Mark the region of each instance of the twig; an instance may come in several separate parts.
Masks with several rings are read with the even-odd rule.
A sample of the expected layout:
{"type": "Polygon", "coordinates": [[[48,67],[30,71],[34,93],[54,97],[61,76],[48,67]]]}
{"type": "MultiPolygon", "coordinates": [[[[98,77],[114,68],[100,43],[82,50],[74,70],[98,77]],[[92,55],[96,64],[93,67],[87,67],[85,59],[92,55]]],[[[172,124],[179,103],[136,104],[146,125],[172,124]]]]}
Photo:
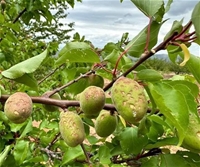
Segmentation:
{"type": "Polygon", "coordinates": [[[46,149],[50,149],[51,148],[54,143],[55,145],[56,140],[57,141],[60,136],[60,132],[57,134],[56,135],[53,139],[48,145],[46,148],[46,149]]]}
{"type": "Polygon", "coordinates": [[[81,147],[83,151],[86,158],[87,163],[90,164],[90,157],[89,157],[87,152],[83,144],[84,143],[80,144],[81,147]]]}
{"type": "Polygon", "coordinates": [[[60,87],[53,90],[48,94],[48,98],[49,97],[58,92],[69,86],[74,83],[88,75],[95,73],[95,71],[93,70],[91,70],[86,73],[81,75],[77,78],[60,87]]]}
{"type": "Polygon", "coordinates": [[[38,85],[42,83],[43,82],[52,75],[59,69],[63,66],[65,65],[63,64],[61,65],[55,69],[50,73],[38,82],[38,85]]]}

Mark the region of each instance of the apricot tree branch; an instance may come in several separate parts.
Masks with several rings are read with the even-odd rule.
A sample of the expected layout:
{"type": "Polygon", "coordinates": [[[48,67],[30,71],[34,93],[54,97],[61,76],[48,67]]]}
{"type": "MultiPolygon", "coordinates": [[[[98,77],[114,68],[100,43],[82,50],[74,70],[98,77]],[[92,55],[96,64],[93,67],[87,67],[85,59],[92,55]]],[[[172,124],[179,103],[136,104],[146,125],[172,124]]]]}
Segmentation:
{"type": "Polygon", "coordinates": [[[146,60],[152,56],[157,52],[161,50],[164,50],[172,39],[177,35],[177,32],[174,32],[171,36],[161,43],[155,48],[150,51],[144,53],[136,63],[130,68],[122,74],[119,76],[115,78],[108,84],[104,87],[104,91],[107,91],[111,86],[112,88],[112,86],[117,79],[122,76],[126,76],[131,72],[137,67],[141,64],[146,60]]]}
{"type": "Polygon", "coordinates": [[[46,96],[44,97],[49,97],[58,92],[64,89],[74,83],[88,75],[95,73],[95,71],[93,70],[88,71],[87,73],[83,74],[76,78],[77,79],[72,80],[66,84],[58,88],[57,88],[46,94],[45,93],[46,96]]]}

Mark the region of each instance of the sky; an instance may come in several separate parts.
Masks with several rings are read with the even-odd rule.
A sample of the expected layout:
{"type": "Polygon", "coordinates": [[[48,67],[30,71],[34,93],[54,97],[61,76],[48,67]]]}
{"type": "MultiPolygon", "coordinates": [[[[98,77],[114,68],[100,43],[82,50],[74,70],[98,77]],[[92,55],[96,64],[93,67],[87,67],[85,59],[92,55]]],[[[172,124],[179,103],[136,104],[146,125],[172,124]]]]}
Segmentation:
{"type": "MultiPolygon", "coordinates": [[[[128,32],[130,40],[140,32],[148,23],[148,18],[129,0],[124,0],[121,4],[119,0],[82,0],[82,3],[78,2],[75,3],[75,7],[67,10],[69,14],[66,20],[62,20],[66,23],[75,22],[75,25],[73,33],[78,32],[82,36],[84,35],[86,39],[92,42],[95,47],[103,48],[108,42],[116,42],[121,39],[122,33],[128,32]]],[[[173,21],[177,20],[180,21],[183,17],[185,25],[190,19],[192,11],[194,7],[199,1],[197,0],[174,0],[168,13],[164,15],[164,19],[170,19],[164,23],[161,29],[159,34],[158,43],[162,42],[165,35],[170,29],[173,21]]],[[[200,47],[195,44],[190,47],[190,52],[195,55],[200,56],[200,47]]],[[[161,51],[161,53],[166,53],[165,51],[161,51]]],[[[166,2],[168,0],[163,0],[166,2]]]]}

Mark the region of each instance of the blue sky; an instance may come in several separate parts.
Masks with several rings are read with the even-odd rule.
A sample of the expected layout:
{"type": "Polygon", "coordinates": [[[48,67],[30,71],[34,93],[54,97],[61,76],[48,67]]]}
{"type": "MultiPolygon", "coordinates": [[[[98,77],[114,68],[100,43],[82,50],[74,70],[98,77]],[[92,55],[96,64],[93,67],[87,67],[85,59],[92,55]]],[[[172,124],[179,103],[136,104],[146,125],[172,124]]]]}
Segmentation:
{"type": "MultiPolygon", "coordinates": [[[[148,23],[148,19],[143,13],[138,10],[130,0],[124,0],[121,4],[119,0],[83,0],[83,2],[81,3],[76,2],[74,9],[68,9],[69,14],[67,18],[64,22],[75,22],[75,25],[73,33],[77,32],[81,35],[85,35],[86,39],[91,41],[95,47],[99,47],[101,48],[108,42],[117,42],[121,37],[124,32],[129,32],[129,39],[131,39],[139,33],[148,23]]],[[[171,18],[166,22],[164,23],[159,34],[159,42],[161,42],[167,31],[169,31],[174,20],[181,20],[183,17],[186,24],[189,20],[192,12],[193,7],[198,3],[198,0],[174,0],[170,10],[165,16],[166,19],[171,18]]],[[[200,56],[200,47],[197,45],[193,45],[190,49],[191,53],[200,56]]]]}

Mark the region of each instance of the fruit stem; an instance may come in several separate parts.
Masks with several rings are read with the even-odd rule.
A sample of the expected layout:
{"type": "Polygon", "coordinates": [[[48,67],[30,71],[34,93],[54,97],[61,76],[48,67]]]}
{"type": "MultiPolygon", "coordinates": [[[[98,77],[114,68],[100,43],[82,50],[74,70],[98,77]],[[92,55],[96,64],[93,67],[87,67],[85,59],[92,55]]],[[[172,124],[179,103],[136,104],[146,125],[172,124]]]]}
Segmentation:
{"type": "Polygon", "coordinates": [[[80,144],[81,147],[83,151],[86,158],[86,162],[89,164],[91,164],[89,156],[83,144],[84,143],[80,144]]]}

